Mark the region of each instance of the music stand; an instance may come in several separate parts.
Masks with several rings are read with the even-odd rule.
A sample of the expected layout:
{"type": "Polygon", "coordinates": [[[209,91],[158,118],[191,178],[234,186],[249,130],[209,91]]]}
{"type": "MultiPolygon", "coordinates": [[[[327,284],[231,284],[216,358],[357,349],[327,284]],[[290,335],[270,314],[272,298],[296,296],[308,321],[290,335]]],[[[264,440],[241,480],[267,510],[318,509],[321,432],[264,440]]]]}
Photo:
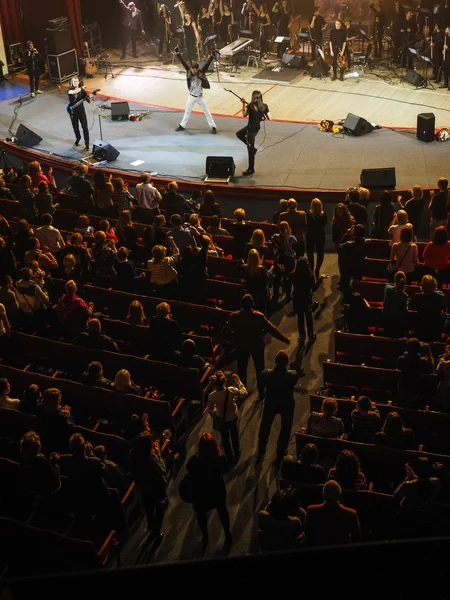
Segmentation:
{"type": "Polygon", "coordinates": [[[423,61],[425,64],[425,81],[423,85],[424,88],[431,87],[431,89],[435,90],[435,88],[431,82],[428,77],[428,70],[429,64],[433,70],[434,65],[432,61],[429,57],[423,55],[419,55],[419,59],[423,61]]]}

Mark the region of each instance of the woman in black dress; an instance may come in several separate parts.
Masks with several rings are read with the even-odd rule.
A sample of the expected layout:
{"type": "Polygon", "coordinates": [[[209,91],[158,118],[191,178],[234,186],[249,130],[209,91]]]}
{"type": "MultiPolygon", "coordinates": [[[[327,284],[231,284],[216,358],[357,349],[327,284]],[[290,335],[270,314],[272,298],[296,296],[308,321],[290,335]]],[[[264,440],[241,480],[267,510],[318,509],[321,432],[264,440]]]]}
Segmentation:
{"type": "Polygon", "coordinates": [[[161,59],[163,52],[164,44],[166,48],[166,54],[170,54],[170,43],[172,35],[172,20],[171,15],[169,10],[165,4],[161,4],[160,6],[158,15],[159,19],[159,33],[160,41],[158,51],[158,55],[161,59]]]}
{"type": "Polygon", "coordinates": [[[269,28],[271,24],[271,20],[265,4],[261,4],[259,10],[259,30],[260,52],[260,58],[261,60],[269,50],[269,28]]]}
{"type": "Polygon", "coordinates": [[[232,538],[230,527],[230,519],[226,504],[226,487],[223,477],[228,469],[228,463],[226,457],[221,452],[219,445],[211,433],[204,433],[200,438],[196,454],[189,459],[186,468],[192,476],[193,507],[197,515],[198,522],[202,535],[203,548],[205,551],[209,541],[207,526],[207,515],[210,510],[216,509],[225,534],[225,545],[231,546],[232,538]]]}
{"type": "Polygon", "coordinates": [[[390,193],[386,190],[380,193],[380,201],[375,208],[371,232],[371,237],[378,239],[389,239],[388,229],[393,223],[396,213],[394,204],[391,200],[390,193]]]}
{"type": "MultiPolygon", "coordinates": [[[[281,2],[277,0],[272,8],[272,12],[277,20],[277,36],[279,37],[290,38],[289,26],[292,16],[288,4],[288,0],[281,0],[281,2]]],[[[289,46],[289,41],[284,41],[277,44],[277,57],[282,58],[283,54],[289,46]]]]}
{"type": "Polygon", "coordinates": [[[185,11],[183,17],[183,24],[184,38],[185,50],[187,57],[188,61],[192,63],[197,60],[197,44],[201,41],[199,33],[196,24],[190,11],[185,11]]]}
{"type": "Polygon", "coordinates": [[[247,103],[242,97],[242,113],[244,117],[248,116],[248,122],[247,126],[239,130],[236,135],[243,143],[247,145],[249,165],[247,170],[243,172],[243,175],[250,175],[255,172],[254,165],[255,155],[257,151],[255,148],[255,140],[260,128],[260,122],[264,120],[270,120],[269,107],[262,101],[262,93],[256,89],[252,94],[251,102],[247,103]]]}
{"type": "Polygon", "coordinates": [[[327,216],[323,209],[322,203],[318,198],[314,198],[311,202],[311,207],[307,214],[306,250],[309,264],[312,272],[314,272],[316,278],[320,276],[320,271],[324,258],[325,233],[325,229],[327,222],[327,216]],[[317,256],[317,262],[314,270],[314,250],[316,250],[317,256]]]}
{"type": "Polygon", "coordinates": [[[223,0],[220,0],[220,13],[221,17],[220,21],[218,25],[218,31],[221,43],[225,47],[231,40],[231,26],[234,22],[234,16],[230,9],[229,3],[223,3],[223,0]]]}

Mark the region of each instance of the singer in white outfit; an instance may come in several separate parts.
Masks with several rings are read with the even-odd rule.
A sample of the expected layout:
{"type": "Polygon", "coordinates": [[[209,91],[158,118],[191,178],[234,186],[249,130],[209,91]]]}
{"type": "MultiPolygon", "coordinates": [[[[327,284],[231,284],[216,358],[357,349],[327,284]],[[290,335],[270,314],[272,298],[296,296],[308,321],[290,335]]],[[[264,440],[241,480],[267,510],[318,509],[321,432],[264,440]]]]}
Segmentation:
{"type": "Polygon", "coordinates": [[[209,66],[215,55],[211,55],[203,67],[200,69],[198,63],[192,61],[191,68],[187,64],[176,46],[175,51],[180,61],[186,70],[187,84],[189,90],[189,94],[184,115],[182,121],[175,131],[183,131],[186,127],[195,104],[198,104],[202,109],[205,115],[208,124],[213,134],[217,133],[215,122],[211,114],[203,97],[203,89],[210,89],[210,85],[206,75],[209,66]]]}

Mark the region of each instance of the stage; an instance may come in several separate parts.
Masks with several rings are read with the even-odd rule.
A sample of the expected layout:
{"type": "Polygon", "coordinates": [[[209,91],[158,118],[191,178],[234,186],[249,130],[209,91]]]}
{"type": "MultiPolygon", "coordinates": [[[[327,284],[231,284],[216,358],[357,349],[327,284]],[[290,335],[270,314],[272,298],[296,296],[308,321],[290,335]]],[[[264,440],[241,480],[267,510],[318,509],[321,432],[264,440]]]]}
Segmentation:
{"type": "MultiPolygon", "coordinates": [[[[176,132],[188,94],[184,70],[175,65],[164,65],[156,56],[152,45],[140,49],[140,59],[120,61],[115,53],[111,56],[114,78],[100,73],[85,82],[90,90],[101,89],[93,104],[86,106],[92,142],[99,137],[99,114],[102,125],[103,138],[120,151],[120,156],[107,168],[134,171],[148,170],[162,177],[199,181],[204,178],[206,156],[232,156],[236,164],[236,176],[229,185],[339,189],[358,184],[362,168],[396,167],[397,187],[409,187],[416,182],[424,186],[434,185],[438,177],[444,175],[450,144],[434,142],[428,144],[417,140],[414,133],[419,112],[435,112],[437,127],[450,125],[450,93],[446,90],[416,89],[408,83],[395,78],[395,72],[378,69],[364,78],[339,81],[312,79],[302,71],[288,84],[255,82],[254,78],[266,65],[240,68],[238,73],[221,70],[209,74],[211,89],[205,91],[205,97],[216,120],[218,135],[211,135],[203,114],[193,114],[185,132],[176,132]],[[224,89],[230,89],[240,96],[249,98],[253,89],[261,89],[274,121],[263,124],[257,139],[256,172],[253,177],[240,177],[247,166],[246,148],[234,135],[245,124],[240,116],[240,101],[224,89]],[[325,118],[336,122],[345,118],[349,111],[383,127],[362,137],[344,136],[321,132],[316,123],[325,118]],[[132,112],[149,111],[140,122],[111,121],[111,110],[95,108],[102,105],[110,106],[110,100],[128,100],[132,112]]],[[[73,131],[65,109],[66,94],[64,89],[47,84],[42,87],[45,93],[32,99],[26,94],[20,106],[18,93],[27,91],[26,79],[23,75],[0,85],[0,136],[6,139],[16,109],[17,118],[12,128],[14,133],[21,122],[44,138],[35,151],[56,154],[76,163],[88,153],[73,145],[73,131]]]]}

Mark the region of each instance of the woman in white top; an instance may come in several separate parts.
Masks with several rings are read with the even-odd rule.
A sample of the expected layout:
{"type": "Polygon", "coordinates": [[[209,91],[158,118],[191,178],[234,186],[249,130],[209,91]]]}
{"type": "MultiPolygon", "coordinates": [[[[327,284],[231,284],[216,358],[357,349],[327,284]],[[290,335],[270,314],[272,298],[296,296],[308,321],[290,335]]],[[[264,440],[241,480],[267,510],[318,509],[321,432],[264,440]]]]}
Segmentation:
{"type": "Polygon", "coordinates": [[[402,230],[406,227],[413,227],[411,223],[409,223],[408,218],[408,213],[404,210],[399,210],[396,214],[396,219],[394,223],[389,227],[388,232],[392,239],[391,244],[395,243],[400,242],[400,235],[402,230]]]}
{"type": "Polygon", "coordinates": [[[247,389],[240,380],[237,374],[232,375],[235,386],[226,386],[226,376],[222,371],[218,371],[211,378],[216,389],[208,395],[208,399],[207,408],[210,415],[222,418],[223,424],[220,431],[223,449],[230,466],[237,463],[240,456],[240,451],[239,434],[237,425],[238,413],[238,407],[236,403],[236,398],[245,398],[248,394],[247,389]]]}
{"type": "Polygon", "coordinates": [[[413,241],[413,229],[411,225],[407,227],[403,228],[400,234],[400,242],[394,243],[391,248],[390,261],[395,262],[396,270],[402,270],[406,275],[409,283],[413,278],[418,259],[418,250],[417,246],[413,241]]]}

